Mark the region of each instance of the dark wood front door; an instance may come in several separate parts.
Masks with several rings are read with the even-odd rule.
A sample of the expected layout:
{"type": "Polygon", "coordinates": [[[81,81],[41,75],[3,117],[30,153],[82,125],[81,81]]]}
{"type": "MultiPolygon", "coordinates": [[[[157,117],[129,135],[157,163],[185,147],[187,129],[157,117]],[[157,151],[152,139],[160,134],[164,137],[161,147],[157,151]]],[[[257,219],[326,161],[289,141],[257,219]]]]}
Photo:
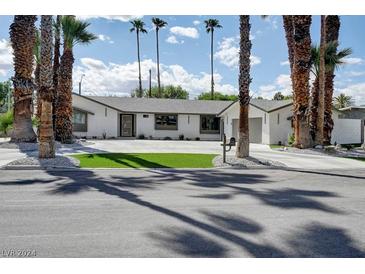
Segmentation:
{"type": "Polygon", "coordinates": [[[121,135],[123,137],[132,137],[134,133],[134,122],[133,115],[131,114],[122,114],[120,118],[121,123],[120,121],[121,127],[120,125],[121,135]]]}

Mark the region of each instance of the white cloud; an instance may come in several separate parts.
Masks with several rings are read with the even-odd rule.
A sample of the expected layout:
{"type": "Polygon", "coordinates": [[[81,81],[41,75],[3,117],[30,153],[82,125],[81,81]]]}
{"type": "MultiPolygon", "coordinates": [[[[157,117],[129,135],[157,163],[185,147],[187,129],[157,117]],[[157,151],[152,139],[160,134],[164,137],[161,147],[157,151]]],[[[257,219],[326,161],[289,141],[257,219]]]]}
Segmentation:
{"type": "MultiPolygon", "coordinates": [[[[230,37],[228,38],[223,38],[221,42],[219,42],[218,51],[214,54],[214,58],[218,60],[223,64],[231,68],[237,67],[238,66],[239,58],[239,54],[238,37],[230,37]]],[[[256,56],[251,55],[250,59],[251,63],[251,66],[253,66],[261,63],[261,58],[256,56]]]]}
{"type": "Polygon", "coordinates": [[[270,24],[271,28],[274,29],[278,29],[278,16],[268,16],[263,20],[266,22],[269,24],[270,24]]]}
{"type": "Polygon", "coordinates": [[[141,15],[99,15],[79,15],[76,17],[82,20],[95,19],[96,19],[100,18],[108,20],[114,20],[118,21],[127,22],[134,19],[144,17],[141,15]]]}
{"type": "Polygon", "coordinates": [[[107,42],[111,44],[115,43],[114,42],[111,38],[111,37],[108,36],[103,34],[99,34],[98,37],[99,40],[107,42]]]}
{"type": "MultiPolygon", "coordinates": [[[[80,66],[75,67],[74,72],[74,79],[79,79],[82,74],[85,74],[83,85],[84,94],[105,95],[110,95],[129,96],[131,91],[138,87],[138,63],[117,64],[113,63],[106,64],[102,61],[90,58],[82,58],[80,66]]],[[[180,85],[190,93],[192,99],[202,92],[207,92],[210,88],[210,75],[205,73],[195,74],[190,73],[179,65],[161,65],[160,69],[161,73],[161,80],[162,84],[166,85],[170,84],[175,85],[180,85]]],[[[141,61],[142,83],[144,87],[148,86],[149,69],[152,69],[152,84],[156,85],[156,63],[149,59],[141,61]]],[[[228,94],[232,94],[237,93],[236,88],[229,84],[223,84],[221,74],[215,74],[215,90],[228,94]]],[[[77,81],[74,81],[74,88],[77,89],[77,81]]]]}
{"type": "Polygon", "coordinates": [[[175,35],[187,37],[195,39],[199,38],[199,33],[197,29],[192,27],[187,27],[175,26],[170,28],[170,32],[175,35]]]}
{"type": "Polygon", "coordinates": [[[166,39],[167,44],[168,43],[173,44],[183,44],[184,42],[183,40],[179,41],[180,40],[177,40],[176,36],[172,35],[170,36],[166,39]]]}
{"type": "Polygon", "coordinates": [[[354,100],[356,105],[361,105],[365,104],[365,82],[361,83],[359,83],[350,85],[344,88],[336,89],[335,90],[335,96],[339,95],[340,93],[344,93],[347,95],[352,96],[352,97],[354,100]]]}
{"type": "Polygon", "coordinates": [[[281,61],[280,64],[282,66],[288,66],[290,64],[288,60],[284,61],[281,61]]]}
{"type": "Polygon", "coordinates": [[[356,77],[365,76],[365,71],[348,71],[350,72],[346,72],[346,75],[353,77],[356,77]]]}
{"type": "Polygon", "coordinates": [[[9,42],[5,39],[1,39],[0,42],[0,75],[5,77],[12,68],[13,61],[12,56],[12,49],[9,42]]]}
{"type": "Polygon", "coordinates": [[[361,64],[365,61],[361,58],[353,57],[346,57],[348,58],[344,58],[343,61],[347,64],[353,65],[360,64],[361,64]]]}
{"type": "Polygon", "coordinates": [[[193,23],[194,25],[198,25],[202,23],[198,20],[194,20],[193,23]]]}
{"type": "Polygon", "coordinates": [[[292,94],[291,81],[290,75],[286,74],[281,74],[276,77],[275,81],[271,84],[265,85],[260,86],[257,92],[256,96],[261,96],[266,99],[272,99],[275,93],[280,92],[284,95],[290,95],[292,94]]]}

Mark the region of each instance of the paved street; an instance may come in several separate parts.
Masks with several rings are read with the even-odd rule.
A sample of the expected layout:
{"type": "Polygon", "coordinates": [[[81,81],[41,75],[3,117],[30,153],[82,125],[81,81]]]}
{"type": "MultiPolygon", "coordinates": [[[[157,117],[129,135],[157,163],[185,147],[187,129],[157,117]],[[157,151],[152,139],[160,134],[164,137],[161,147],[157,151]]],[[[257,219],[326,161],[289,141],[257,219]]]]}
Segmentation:
{"type": "Polygon", "coordinates": [[[0,170],[0,257],[10,250],[35,250],[37,257],[365,257],[365,171],[338,170],[334,171],[288,171],[272,169],[252,170],[207,169],[203,170],[110,170],[58,171],[22,171],[0,170]]]}

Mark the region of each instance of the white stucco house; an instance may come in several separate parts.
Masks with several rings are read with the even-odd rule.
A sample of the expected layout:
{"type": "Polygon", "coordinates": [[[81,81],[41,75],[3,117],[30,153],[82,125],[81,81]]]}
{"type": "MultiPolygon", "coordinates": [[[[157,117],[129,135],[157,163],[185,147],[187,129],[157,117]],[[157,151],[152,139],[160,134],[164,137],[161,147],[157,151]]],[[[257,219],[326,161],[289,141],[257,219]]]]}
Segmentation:
{"type": "MultiPolygon", "coordinates": [[[[231,101],[215,101],[145,98],[136,98],[109,96],[83,96],[73,93],[73,104],[74,114],[73,118],[74,134],[79,137],[86,138],[134,138],[163,139],[168,138],[177,139],[181,138],[195,140],[221,140],[224,132],[228,138],[237,136],[239,108],[239,103],[231,101]]],[[[249,114],[250,142],[268,144],[287,143],[288,137],[292,132],[291,119],[292,101],[280,101],[252,99],[250,105],[249,114]]],[[[364,127],[361,119],[347,119],[341,118],[341,111],[334,110],[333,114],[334,124],[332,142],[344,144],[349,143],[362,143],[364,127]]]]}

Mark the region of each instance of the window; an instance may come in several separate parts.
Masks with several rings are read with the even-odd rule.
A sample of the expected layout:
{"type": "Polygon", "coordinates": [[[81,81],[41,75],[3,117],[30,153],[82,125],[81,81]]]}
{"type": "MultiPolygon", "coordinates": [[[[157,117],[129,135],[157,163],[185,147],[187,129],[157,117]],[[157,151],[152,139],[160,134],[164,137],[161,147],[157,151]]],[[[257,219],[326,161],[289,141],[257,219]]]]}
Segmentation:
{"type": "Polygon", "coordinates": [[[143,114],[143,118],[149,118],[149,115],[147,114],[143,114]]]}
{"type": "Polygon", "coordinates": [[[107,108],[105,108],[105,117],[107,117],[107,108]]]}
{"type": "Polygon", "coordinates": [[[266,112],[264,115],[264,124],[266,124],[266,112]]]}
{"type": "Polygon", "coordinates": [[[73,115],[72,119],[73,125],[73,131],[78,132],[87,132],[87,113],[83,111],[77,109],[73,109],[73,115]]]}
{"type": "Polygon", "coordinates": [[[155,115],[155,129],[158,130],[177,130],[178,128],[178,124],[177,120],[178,116],[175,114],[169,114],[165,115],[155,115]]]}
{"type": "Polygon", "coordinates": [[[213,115],[204,115],[200,116],[200,132],[204,134],[219,134],[220,132],[220,118],[213,115]]]}
{"type": "Polygon", "coordinates": [[[281,123],[280,122],[280,114],[278,112],[277,117],[277,124],[281,123]]]}

